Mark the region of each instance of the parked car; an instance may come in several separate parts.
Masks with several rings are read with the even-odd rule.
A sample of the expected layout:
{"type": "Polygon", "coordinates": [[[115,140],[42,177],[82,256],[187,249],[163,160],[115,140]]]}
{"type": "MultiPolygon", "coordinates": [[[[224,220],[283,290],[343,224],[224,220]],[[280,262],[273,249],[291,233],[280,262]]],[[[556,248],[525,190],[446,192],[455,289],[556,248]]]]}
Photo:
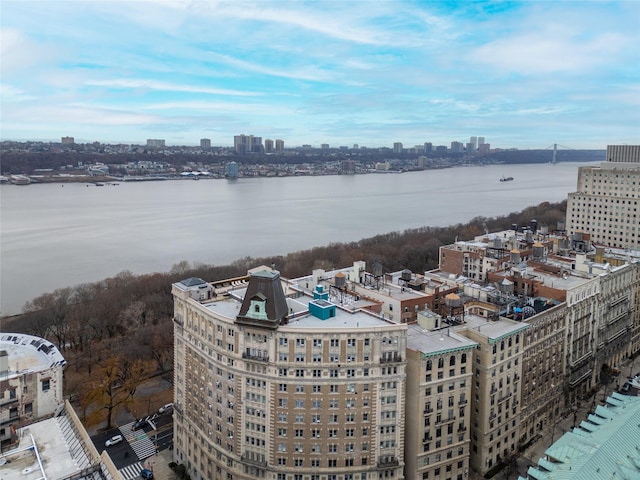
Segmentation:
{"type": "Polygon", "coordinates": [[[151,480],[154,478],[153,473],[150,469],[143,469],[142,471],[141,469],[140,476],[145,480],[151,480]]]}
{"type": "Polygon", "coordinates": [[[131,430],[133,431],[141,429],[148,423],[148,419],[146,418],[138,420],[132,425],[131,430]]]}
{"type": "Polygon", "coordinates": [[[173,403],[168,403],[159,408],[158,412],[161,414],[165,413],[166,412],[171,412],[173,409],[173,403]]]}
{"type": "Polygon", "coordinates": [[[105,442],[105,447],[109,447],[117,444],[123,441],[123,439],[122,435],[116,435],[114,436],[113,436],[105,442]]]}

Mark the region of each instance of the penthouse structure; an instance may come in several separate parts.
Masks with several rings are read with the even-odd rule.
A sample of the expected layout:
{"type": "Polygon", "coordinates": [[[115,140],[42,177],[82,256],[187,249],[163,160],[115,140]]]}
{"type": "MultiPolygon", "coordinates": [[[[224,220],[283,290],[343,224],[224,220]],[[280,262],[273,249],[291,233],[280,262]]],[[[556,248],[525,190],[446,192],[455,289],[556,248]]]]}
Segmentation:
{"type": "Polygon", "coordinates": [[[2,333],[0,337],[0,407],[0,441],[3,445],[10,444],[16,440],[16,430],[22,426],[35,420],[52,414],[63,404],[62,385],[63,371],[66,365],[66,361],[55,346],[42,338],[24,334],[2,333]]]}
{"type": "Polygon", "coordinates": [[[568,195],[566,220],[567,232],[572,239],[576,248],[580,248],[585,237],[598,244],[640,251],[640,145],[607,145],[606,161],[597,166],[580,167],[578,172],[577,191],[568,195]]]}
{"type": "Polygon", "coordinates": [[[377,478],[403,479],[407,326],[388,322],[368,312],[337,305],[334,296],[318,282],[312,286],[313,296],[308,297],[306,284],[283,281],[277,272],[263,267],[250,272],[248,276],[214,283],[192,278],[173,284],[175,337],[174,459],[185,464],[192,478],[233,479],[264,478],[282,480],[372,479],[377,478]]]}

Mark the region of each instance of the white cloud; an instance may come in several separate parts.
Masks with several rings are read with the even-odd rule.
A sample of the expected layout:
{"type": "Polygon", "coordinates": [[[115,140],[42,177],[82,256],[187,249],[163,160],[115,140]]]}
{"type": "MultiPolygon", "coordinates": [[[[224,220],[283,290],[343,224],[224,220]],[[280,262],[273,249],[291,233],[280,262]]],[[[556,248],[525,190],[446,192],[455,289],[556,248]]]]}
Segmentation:
{"type": "Polygon", "coordinates": [[[188,85],[181,85],[151,80],[139,79],[116,79],[112,80],[90,80],[85,83],[88,85],[122,89],[143,89],[178,92],[193,93],[201,93],[209,95],[246,96],[258,96],[263,94],[259,92],[225,89],[212,88],[188,85]]]}

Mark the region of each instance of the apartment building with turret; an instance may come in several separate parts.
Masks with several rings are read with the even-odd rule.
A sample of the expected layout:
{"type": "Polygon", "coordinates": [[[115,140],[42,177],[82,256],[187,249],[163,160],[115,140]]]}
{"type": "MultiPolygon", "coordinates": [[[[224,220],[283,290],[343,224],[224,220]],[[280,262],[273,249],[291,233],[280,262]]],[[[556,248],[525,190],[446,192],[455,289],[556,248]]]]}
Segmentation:
{"type": "Polygon", "coordinates": [[[282,280],[275,270],[260,268],[245,277],[211,283],[192,278],[174,284],[172,289],[175,305],[175,368],[174,459],[186,465],[191,478],[218,479],[330,480],[345,479],[404,478],[406,379],[406,325],[392,323],[366,311],[344,308],[335,303],[336,297],[320,283],[313,286],[311,296],[296,282],[282,280]]]}

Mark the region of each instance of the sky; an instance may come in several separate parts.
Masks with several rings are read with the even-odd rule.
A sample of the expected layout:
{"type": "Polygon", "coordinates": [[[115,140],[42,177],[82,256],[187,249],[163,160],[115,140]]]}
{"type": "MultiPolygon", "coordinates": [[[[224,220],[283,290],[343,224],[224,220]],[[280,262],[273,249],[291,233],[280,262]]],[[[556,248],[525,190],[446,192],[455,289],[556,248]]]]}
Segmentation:
{"type": "Polygon", "coordinates": [[[492,148],[544,149],[555,143],[574,149],[604,149],[609,144],[640,144],[640,1],[530,1],[520,2],[336,0],[328,1],[199,1],[155,0],[132,2],[120,0],[48,1],[0,0],[0,140],[60,141],[61,136],[73,136],[77,143],[91,142],[144,144],[148,138],[165,139],[167,145],[198,145],[201,138],[210,138],[213,146],[233,146],[233,135],[244,134],[284,140],[286,147],[321,144],[378,147],[400,142],[406,147],[428,143],[449,146],[452,141],[468,142],[471,136],[483,136],[492,148]]]}

